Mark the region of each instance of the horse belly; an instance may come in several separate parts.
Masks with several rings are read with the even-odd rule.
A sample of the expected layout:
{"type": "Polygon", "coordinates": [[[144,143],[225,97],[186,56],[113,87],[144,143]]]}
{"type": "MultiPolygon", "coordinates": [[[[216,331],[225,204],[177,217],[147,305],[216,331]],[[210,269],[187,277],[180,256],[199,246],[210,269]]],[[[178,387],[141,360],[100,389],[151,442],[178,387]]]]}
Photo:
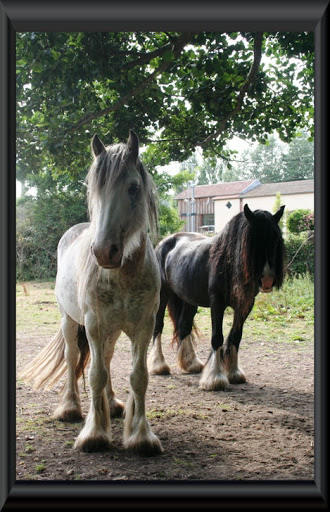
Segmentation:
{"type": "Polygon", "coordinates": [[[209,294],[208,296],[207,286],[204,290],[204,287],[198,286],[198,283],[188,283],[190,284],[176,286],[172,286],[172,290],[173,290],[175,294],[185,302],[192,305],[206,307],[210,307],[209,294]]]}

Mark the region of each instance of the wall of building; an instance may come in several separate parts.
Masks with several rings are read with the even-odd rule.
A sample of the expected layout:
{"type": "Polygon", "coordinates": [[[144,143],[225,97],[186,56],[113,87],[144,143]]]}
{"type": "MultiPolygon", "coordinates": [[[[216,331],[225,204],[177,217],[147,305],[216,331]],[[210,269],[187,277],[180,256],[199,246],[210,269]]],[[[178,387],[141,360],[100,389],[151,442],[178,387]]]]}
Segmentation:
{"type": "MultiPolygon", "coordinates": [[[[281,195],[281,204],[286,206],[285,211],[293,211],[297,209],[309,209],[314,212],[314,193],[303,193],[301,194],[289,194],[281,195]]],[[[276,201],[276,196],[267,196],[265,197],[249,197],[243,199],[243,204],[248,203],[251,210],[262,209],[267,210],[272,212],[276,201]]]]}
{"type": "MultiPolygon", "coordinates": [[[[240,199],[230,200],[233,205],[229,210],[226,205],[229,199],[221,200],[216,199],[214,202],[215,222],[215,231],[220,232],[229,220],[240,211],[240,199]]],[[[301,194],[289,194],[281,195],[281,204],[285,205],[285,213],[287,214],[297,209],[309,209],[314,212],[314,193],[303,193],[301,194]]],[[[258,197],[246,197],[241,200],[242,207],[247,203],[251,210],[261,209],[273,212],[276,199],[276,195],[272,196],[258,197]]]]}
{"type": "Polygon", "coordinates": [[[227,199],[218,199],[214,200],[214,216],[215,232],[220,232],[230,219],[238,213],[240,212],[240,199],[238,198],[231,199],[225,198],[227,199]],[[231,205],[229,209],[227,205],[229,201],[231,205]]]}

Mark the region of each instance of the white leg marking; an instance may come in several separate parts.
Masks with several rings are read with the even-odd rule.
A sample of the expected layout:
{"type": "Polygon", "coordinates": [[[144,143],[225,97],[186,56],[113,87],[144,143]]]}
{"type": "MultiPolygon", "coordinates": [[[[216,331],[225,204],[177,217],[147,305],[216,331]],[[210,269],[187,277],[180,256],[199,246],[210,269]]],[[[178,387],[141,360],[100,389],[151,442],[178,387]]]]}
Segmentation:
{"type": "Polygon", "coordinates": [[[245,374],[242,369],[238,368],[238,354],[235,346],[230,347],[230,351],[225,353],[225,357],[224,362],[229,382],[233,384],[237,384],[246,382],[246,378],[245,374]]]}
{"type": "Polygon", "coordinates": [[[166,362],[162,351],[161,342],[161,332],[156,337],[152,345],[152,347],[148,357],[148,361],[147,363],[149,372],[153,374],[160,375],[170,375],[170,369],[166,362]]]}
{"type": "Polygon", "coordinates": [[[133,365],[130,377],[131,392],[128,400],[126,404],[125,414],[124,435],[124,445],[126,449],[145,455],[153,455],[161,453],[163,450],[160,441],[152,431],[146,417],[145,406],[145,395],[148,383],[148,373],[146,361],[148,344],[152,334],[154,326],[154,320],[136,335],[130,336],[132,341],[132,353],[133,365]]]}
{"type": "Polygon", "coordinates": [[[200,373],[204,366],[200,359],[196,355],[193,344],[193,337],[190,333],[190,335],[183,339],[179,347],[177,356],[178,362],[179,367],[183,370],[189,373],[200,373]]]}
{"type": "Polygon", "coordinates": [[[108,372],[105,364],[102,341],[104,338],[98,329],[97,322],[94,318],[86,318],[85,327],[86,325],[86,333],[88,337],[91,351],[91,364],[89,374],[89,380],[92,397],[89,411],[83,428],[76,440],[74,448],[89,452],[108,450],[111,442],[110,431],[110,413],[109,404],[105,388],[108,381],[108,372]]]}
{"type": "Polygon", "coordinates": [[[203,370],[199,385],[201,389],[213,391],[220,390],[224,390],[228,384],[228,380],[226,376],[222,371],[221,367],[220,352],[220,348],[216,351],[212,351],[212,352],[203,370]]]}

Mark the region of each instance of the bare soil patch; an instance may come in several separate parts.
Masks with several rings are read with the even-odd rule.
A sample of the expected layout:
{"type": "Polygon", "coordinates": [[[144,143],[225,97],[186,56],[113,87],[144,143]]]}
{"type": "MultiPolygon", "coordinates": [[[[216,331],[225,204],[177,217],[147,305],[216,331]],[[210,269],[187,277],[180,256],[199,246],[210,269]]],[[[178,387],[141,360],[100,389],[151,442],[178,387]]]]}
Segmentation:
{"type": "MultiPolygon", "coordinates": [[[[244,385],[229,385],[225,391],[209,392],[198,389],[199,375],[183,374],[176,365],[176,355],[170,344],[171,337],[169,324],[164,334],[164,353],[172,371],[170,376],[150,376],[146,402],[149,420],[154,431],[162,442],[164,454],[149,458],[128,454],[122,446],[123,419],[112,420],[113,447],[108,453],[82,453],[73,450],[73,441],[82,427],[82,423],[70,424],[58,422],[51,418],[58,401],[58,388],[48,392],[36,392],[22,381],[17,381],[17,480],[147,481],[201,480],[205,481],[314,480],[314,450],[313,339],[287,343],[279,342],[275,335],[266,342],[251,329],[245,328],[240,354],[240,361],[248,380],[244,385]]],[[[57,330],[52,308],[56,308],[55,299],[41,299],[33,304],[42,314],[42,322],[32,335],[29,328],[18,327],[17,344],[17,369],[19,370],[35,356],[57,330]]],[[[130,341],[123,334],[117,344],[112,365],[112,380],[118,398],[126,402],[131,364],[130,341]]],[[[205,328],[197,347],[197,354],[205,362],[210,350],[209,333],[205,328]]],[[[87,382],[85,390],[80,382],[83,411],[86,416],[89,406],[89,390],[87,382]]],[[[23,297],[22,303],[28,299],[23,297]]]]}
{"type": "MultiPolygon", "coordinates": [[[[313,371],[312,354],[306,350],[300,351],[295,347],[286,348],[285,353],[279,351],[278,347],[250,342],[241,353],[242,364],[250,380],[245,385],[231,385],[223,392],[206,392],[198,388],[199,376],[184,374],[176,368],[175,355],[168,346],[167,354],[173,374],[167,377],[151,376],[147,396],[147,407],[150,423],[163,444],[164,454],[150,458],[137,457],[126,453],[121,444],[123,420],[112,421],[113,449],[106,453],[87,454],[73,451],[72,444],[82,425],[55,422],[50,418],[58,400],[57,391],[37,392],[20,382],[17,389],[17,480],[58,480],[78,479],[85,480],[178,480],[187,479],[210,480],[286,480],[313,479],[313,371]]],[[[113,382],[119,398],[125,400],[128,394],[128,377],[130,369],[130,354],[129,341],[123,337],[119,340],[113,363],[113,382]]],[[[22,362],[30,359],[48,339],[27,339],[21,336],[18,341],[19,358],[22,362]]],[[[89,402],[88,394],[81,387],[83,410],[87,413],[89,402]]],[[[205,361],[209,349],[200,347],[199,354],[205,361]]]]}

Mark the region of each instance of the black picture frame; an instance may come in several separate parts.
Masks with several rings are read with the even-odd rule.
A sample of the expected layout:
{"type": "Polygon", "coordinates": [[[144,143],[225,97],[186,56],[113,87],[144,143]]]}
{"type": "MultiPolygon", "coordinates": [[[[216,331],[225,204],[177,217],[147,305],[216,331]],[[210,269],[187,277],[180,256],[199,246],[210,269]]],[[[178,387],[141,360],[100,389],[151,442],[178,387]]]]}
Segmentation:
{"type": "Polygon", "coordinates": [[[1,311],[0,372],[0,509],[7,510],[74,508],[84,510],[103,508],[150,508],[165,509],[172,506],[179,508],[226,508],[242,510],[254,507],[259,509],[276,509],[281,507],[312,510],[328,508],[327,480],[328,474],[327,443],[327,290],[327,247],[328,225],[326,207],[327,203],[328,91],[328,0],[277,0],[185,1],[161,0],[154,2],[131,0],[117,4],[114,0],[88,2],[84,0],[0,0],[0,188],[1,228],[0,271],[1,311]],[[15,481],[15,208],[16,191],[15,170],[15,33],[22,31],[89,31],[164,30],[264,31],[315,31],[315,75],[316,83],[315,106],[315,235],[316,239],[315,268],[315,474],[314,481],[189,482],[111,483],[97,482],[27,482],[15,481]]]}

